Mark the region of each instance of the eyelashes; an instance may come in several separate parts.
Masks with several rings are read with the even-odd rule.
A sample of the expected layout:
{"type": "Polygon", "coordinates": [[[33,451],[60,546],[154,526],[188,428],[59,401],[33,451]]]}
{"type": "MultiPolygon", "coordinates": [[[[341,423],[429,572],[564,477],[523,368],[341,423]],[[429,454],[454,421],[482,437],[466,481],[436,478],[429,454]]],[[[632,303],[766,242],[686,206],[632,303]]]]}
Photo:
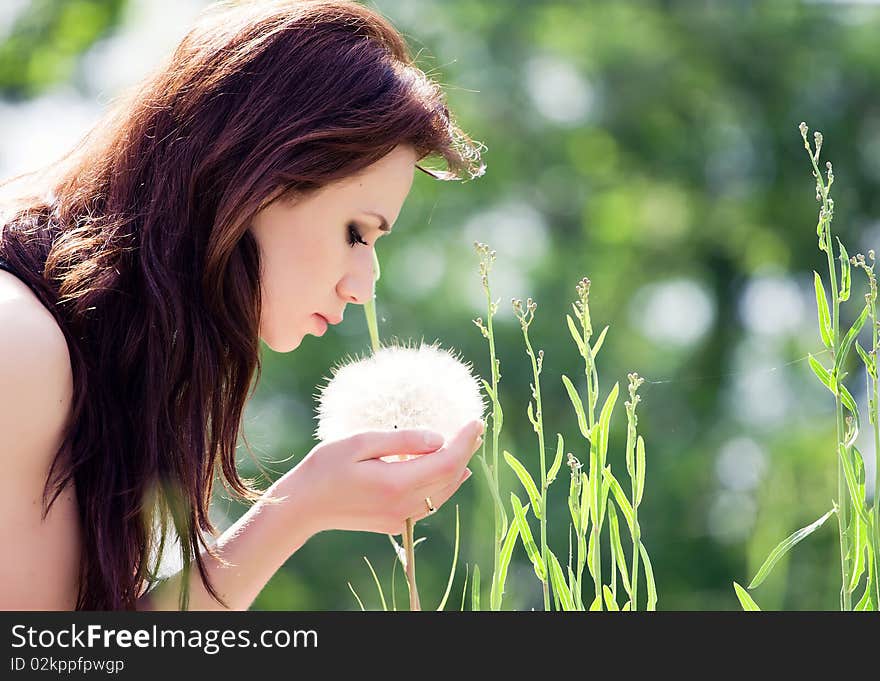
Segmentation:
{"type": "Polygon", "coordinates": [[[364,241],[360,232],[358,228],[353,222],[348,225],[348,242],[349,246],[353,247],[358,244],[365,245],[370,245],[365,241],[364,241]]]}

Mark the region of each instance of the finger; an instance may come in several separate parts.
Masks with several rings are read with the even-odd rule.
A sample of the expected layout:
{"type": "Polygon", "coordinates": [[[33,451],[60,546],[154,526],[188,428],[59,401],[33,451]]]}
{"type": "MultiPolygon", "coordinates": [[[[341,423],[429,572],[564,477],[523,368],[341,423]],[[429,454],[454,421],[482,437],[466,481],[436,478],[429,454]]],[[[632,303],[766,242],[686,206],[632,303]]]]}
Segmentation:
{"type": "MultiPolygon", "coordinates": [[[[454,484],[449,485],[434,493],[427,496],[433,504],[435,511],[442,507],[458,490],[465,481],[471,477],[471,470],[467,467],[454,484]]],[[[413,517],[416,521],[421,520],[431,515],[427,507],[427,499],[423,497],[415,504],[418,511],[413,517]]]]}
{"type": "Polygon", "coordinates": [[[423,489],[427,487],[443,487],[458,479],[472,456],[480,446],[483,424],[480,419],[467,424],[459,430],[456,435],[433,455],[395,464],[400,467],[400,483],[412,489],[423,489]]]}
{"type": "Polygon", "coordinates": [[[417,455],[431,453],[437,450],[444,444],[443,434],[424,429],[402,429],[382,431],[375,430],[362,432],[348,438],[348,443],[356,461],[361,461],[393,455],[417,455]]]}

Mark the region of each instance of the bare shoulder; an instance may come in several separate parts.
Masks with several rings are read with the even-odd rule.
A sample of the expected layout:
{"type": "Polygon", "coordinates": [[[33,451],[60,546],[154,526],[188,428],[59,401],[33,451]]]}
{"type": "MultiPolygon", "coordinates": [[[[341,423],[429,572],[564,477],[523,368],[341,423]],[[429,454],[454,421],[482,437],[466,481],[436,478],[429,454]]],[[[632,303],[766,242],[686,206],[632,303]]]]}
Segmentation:
{"type": "Polygon", "coordinates": [[[69,609],[74,607],[81,546],[76,494],[73,483],[63,490],[46,518],[42,518],[42,494],[49,468],[61,443],[71,408],[73,388],[71,365],[66,340],[54,318],[25,284],[8,272],[0,270],[0,464],[4,473],[0,478],[0,546],[14,547],[15,559],[0,561],[0,609],[69,609]]]}
{"type": "Polygon", "coordinates": [[[73,383],[69,350],[63,333],[52,315],[25,284],[10,273],[0,270],[0,435],[0,461],[6,465],[27,464],[48,465],[51,461],[48,448],[59,439],[68,417],[72,401],[73,383]],[[7,456],[12,448],[28,450],[43,461],[12,461],[7,456]]]}

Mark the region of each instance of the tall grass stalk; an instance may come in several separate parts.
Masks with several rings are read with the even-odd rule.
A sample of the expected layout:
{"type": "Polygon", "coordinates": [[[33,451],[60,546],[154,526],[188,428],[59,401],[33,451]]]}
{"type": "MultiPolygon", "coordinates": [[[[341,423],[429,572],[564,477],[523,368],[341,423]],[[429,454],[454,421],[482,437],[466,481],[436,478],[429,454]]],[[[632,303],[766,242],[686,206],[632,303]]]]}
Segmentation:
{"type": "MultiPolygon", "coordinates": [[[[496,356],[493,322],[500,300],[492,301],[489,274],[497,253],[485,244],[474,242],[474,247],[479,259],[481,282],[487,300],[487,319],[485,325],[480,317],[472,320],[488,343],[490,357],[491,387],[484,378],[483,384],[492,404],[492,415],[491,463],[486,460],[486,441],[480,454],[480,459],[493,498],[494,512],[493,572],[491,586],[490,609],[500,611],[503,597],[502,564],[502,551],[504,539],[508,533],[508,520],[501,497],[498,460],[499,440],[503,425],[503,413],[499,397],[500,361],[496,356]]],[[[475,586],[479,584],[478,577],[475,586]]]]}
{"type": "MultiPolygon", "coordinates": [[[[617,601],[617,574],[619,570],[629,598],[622,610],[636,609],[636,594],[628,577],[627,560],[620,541],[616,510],[606,502],[610,493],[623,514],[633,539],[632,568],[637,575],[640,560],[644,563],[648,594],[647,610],[655,610],[657,601],[656,586],[647,552],[641,540],[636,511],[644,488],[644,441],[637,436],[635,406],[639,400],[636,393],[642,381],[637,374],[629,374],[631,402],[627,402],[628,438],[626,460],[631,479],[632,501],[628,500],[606,461],[611,417],[619,392],[619,383],[613,386],[597,418],[595,412],[598,400],[599,384],[595,358],[604,341],[607,325],[593,347],[588,301],[589,281],[585,277],[577,286],[578,300],[572,305],[581,327],[579,332],[571,317],[567,315],[569,329],[584,359],[588,393],[588,410],[584,408],[576,389],[566,375],[562,379],[577,414],[578,426],[588,445],[589,475],[583,471],[580,462],[569,451],[567,460],[571,470],[569,506],[578,543],[577,566],[572,568],[571,531],[567,577],[547,541],[548,492],[561,467],[564,450],[564,438],[558,432],[555,458],[547,470],[541,386],[544,352],[534,350],[529,333],[537,306],[536,301],[512,299],[514,312],[520,324],[532,371],[531,396],[525,411],[538,440],[540,487],[517,457],[505,450],[504,459],[520,480],[530,502],[523,504],[515,493],[510,494],[513,517],[509,531],[496,531],[496,540],[504,538],[497,564],[499,569],[493,577],[493,608],[499,604],[512,549],[519,537],[542,586],[544,610],[551,610],[551,592],[553,608],[565,610],[585,610],[582,593],[582,570],[587,562],[594,582],[594,595],[589,610],[620,610],[617,601]],[[601,533],[607,508],[609,515],[612,575],[610,587],[601,582],[601,533]],[[540,524],[540,549],[534,541],[528,520],[529,508],[540,524]],[[585,535],[590,530],[589,547],[585,535]]],[[[481,258],[481,276],[488,303],[490,320],[498,308],[491,298],[488,280],[489,265],[494,261],[494,253],[484,244],[476,243],[475,247],[481,258]]],[[[496,507],[496,520],[504,515],[497,478],[497,456],[492,467],[485,466],[496,507]]],[[[498,368],[491,325],[487,326],[479,318],[473,321],[489,341],[493,371],[498,368]]],[[[493,375],[493,386],[483,385],[497,406],[497,377],[493,375]]]]}
{"type": "MultiPolygon", "coordinates": [[[[627,498],[606,462],[611,418],[619,393],[618,382],[609,392],[597,419],[595,414],[600,388],[596,358],[603,345],[609,327],[605,326],[595,343],[591,344],[593,331],[589,304],[590,280],[584,277],[576,286],[578,298],[572,307],[580,328],[570,316],[566,315],[567,326],[584,362],[584,375],[587,391],[587,406],[585,410],[573,382],[563,374],[562,379],[577,416],[580,429],[589,446],[589,474],[580,474],[583,487],[580,502],[570,493],[570,506],[580,505],[581,513],[571,512],[576,529],[585,532],[588,524],[583,511],[584,504],[589,503],[591,523],[587,560],[594,583],[595,597],[589,609],[601,610],[604,603],[608,609],[616,609],[616,581],[618,570],[630,599],[624,606],[624,610],[637,610],[637,580],[640,559],[644,564],[648,591],[647,610],[655,610],[657,600],[656,587],[648,553],[642,542],[637,510],[643,496],[645,476],[645,453],[644,442],[637,432],[636,404],[640,401],[636,391],[643,381],[636,373],[628,375],[631,401],[626,403],[627,423],[626,466],[631,479],[631,500],[627,498]],[[625,518],[632,540],[632,581],[626,568],[626,559],[620,539],[616,511],[606,503],[610,493],[625,518]],[[610,589],[603,585],[601,567],[601,535],[607,509],[608,513],[612,572],[610,589]]],[[[583,542],[579,542],[579,558],[577,582],[579,588],[582,563],[580,555],[583,542]]]]}
{"type": "Polygon", "coordinates": [[[866,512],[864,498],[860,493],[853,459],[864,471],[864,464],[854,444],[859,428],[858,406],[842,382],[846,374],[843,370],[850,350],[870,311],[870,300],[845,336],[841,337],[840,326],[840,303],[849,300],[851,287],[850,259],[838,237],[840,268],[840,287],[838,284],[831,227],[834,215],[834,203],[830,193],[834,180],[832,162],[826,162],[825,180],[818,166],[823,140],[822,134],[816,130],[813,136],[815,147],[810,144],[807,125],[801,122],[799,129],[811,163],[816,185],[816,198],[821,204],[817,225],[818,247],[826,254],[832,293],[831,325],[828,329],[826,301],[820,299],[824,296],[824,286],[817,274],[815,279],[820,321],[820,334],[826,347],[830,350],[833,367],[830,372],[811,357],[811,365],[821,381],[827,374],[831,380],[827,384],[835,397],[836,442],[838,478],[838,522],[842,581],[840,593],[840,608],[845,611],[852,610],[853,577],[862,571],[865,545],[861,541],[861,522],[870,523],[870,518],[866,512]],[[845,407],[851,414],[844,418],[845,407]]]}
{"type": "MultiPolygon", "coordinates": [[[[832,163],[826,161],[824,178],[818,165],[824,136],[816,130],[811,146],[806,123],[800,123],[799,130],[812,167],[817,200],[820,204],[817,225],[818,247],[826,256],[830,279],[831,305],[830,310],[821,276],[814,271],[814,283],[821,341],[831,356],[832,367],[828,369],[811,354],[807,357],[812,371],[835,397],[837,484],[837,499],[832,501],[832,508],[816,521],[795,532],[775,547],[748,586],[750,590],[760,585],[780,558],[802,540],[820,528],[831,515],[837,515],[841,571],[840,610],[853,610],[852,596],[860,584],[861,576],[867,573],[864,593],[855,606],[856,610],[877,609],[880,605],[880,587],[878,583],[878,494],[875,486],[873,515],[866,501],[864,461],[855,443],[860,428],[858,405],[842,381],[848,374],[844,369],[854,344],[872,380],[869,390],[869,418],[874,427],[875,458],[880,452],[877,405],[877,350],[876,287],[872,266],[868,268],[862,255],[850,258],[842,242],[836,237],[838,252],[835,258],[831,227],[834,214],[834,202],[830,195],[834,179],[832,163]],[[851,291],[851,269],[853,265],[863,268],[868,276],[870,291],[865,297],[865,307],[844,336],[840,328],[840,303],[848,301],[851,291]],[[872,323],[872,350],[869,356],[855,340],[869,316],[872,323]],[[836,260],[840,261],[840,279],[838,284],[836,260]]],[[[734,582],[734,587],[744,609],[757,609],[755,602],[734,582]]]]}
{"type": "MultiPolygon", "coordinates": [[[[878,575],[878,558],[880,558],[880,425],[878,399],[878,381],[877,358],[879,346],[878,341],[878,325],[876,304],[878,288],[873,264],[867,265],[865,258],[861,253],[850,259],[852,265],[863,270],[868,278],[869,292],[864,296],[868,306],[872,332],[872,343],[870,352],[866,353],[856,341],[855,346],[866,368],[869,379],[867,386],[869,420],[873,428],[875,459],[874,503],[870,521],[866,528],[870,543],[868,558],[868,570],[866,596],[871,592],[871,583],[873,582],[873,599],[874,609],[880,610],[880,575],[878,575]]],[[[874,263],[875,253],[873,249],[868,251],[868,258],[874,263]]]]}
{"type": "MultiPolygon", "coordinates": [[[[537,435],[541,476],[541,491],[539,497],[536,493],[532,499],[533,512],[540,522],[541,544],[541,558],[539,570],[544,573],[541,579],[545,611],[550,610],[549,586],[546,570],[548,564],[547,533],[547,493],[548,487],[546,466],[540,379],[543,364],[544,352],[540,350],[535,354],[529,338],[528,330],[534,318],[534,314],[537,304],[529,297],[524,308],[521,300],[513,299],[512,304],[516,315],[520,322],[527,353],[531,362],[533,381],[531,385],[531,398],[528,404],[527,415],[534,431],[537,435]]],[[[505,458],[526,486],[527,492],[536,491],[535,486],[527,472],[514,457],[505,451],[505,458]]],[[[561,460],[561,448],[557,455],[561,460]]]]}

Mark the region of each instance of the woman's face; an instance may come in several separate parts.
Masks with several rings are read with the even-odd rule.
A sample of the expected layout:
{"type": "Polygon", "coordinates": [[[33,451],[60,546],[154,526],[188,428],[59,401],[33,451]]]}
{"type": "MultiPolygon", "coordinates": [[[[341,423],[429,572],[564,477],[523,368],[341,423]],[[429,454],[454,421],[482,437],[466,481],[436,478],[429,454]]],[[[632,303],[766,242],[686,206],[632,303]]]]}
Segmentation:
{"type": "Polygon", "coordinates": [[[290,352],[299,346],[305,334],[322,335],[327,326],[318,316],[323,316],[332,323],[339,323],[348,303],[363,304],[372,299],[374,282],[373,249],[378,238],[393,226],[411,187],[417,157],[413,147],[401,144],[386,156],[355,175],[332,183],[292,202],[276,201],[257,213],[250,228],[259,248],[262,262],[261,281],[262,308],[260,324],[260,338],[275,352],[290,352]]]}

